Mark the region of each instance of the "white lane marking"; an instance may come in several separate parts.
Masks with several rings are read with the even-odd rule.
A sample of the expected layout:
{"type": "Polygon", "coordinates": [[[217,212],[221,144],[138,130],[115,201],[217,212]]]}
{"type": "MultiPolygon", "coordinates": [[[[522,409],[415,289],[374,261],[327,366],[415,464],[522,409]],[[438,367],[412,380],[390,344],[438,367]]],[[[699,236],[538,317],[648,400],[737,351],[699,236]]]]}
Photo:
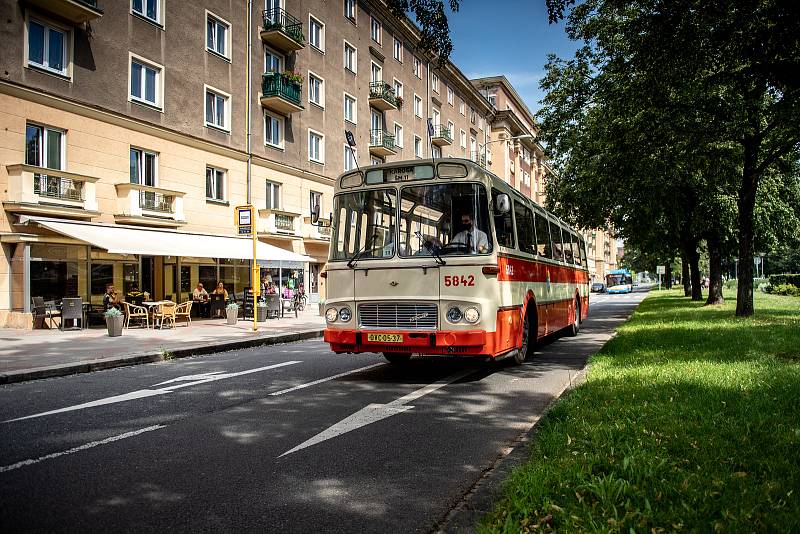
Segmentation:
{"type": "Polygon", "coordinates": [[[362,409],[279,456],[279,458],[325,441],[394,415],[404,412],[414,407],[404,404],[433,392],[477,371],[473,369],[459,372],[449,376],[441,380],[414,391],[387,404],[371,404],[362,409]]]}
{"type": "Polygon", "coordinates": [[[165,427],[165,425],[155,425],[104,439],[102,440],[90,442],[80,446],[64,451],[53,453],[34,459],[28,459],[6,466],[0,466],[0,473],[11,471],[22,467],[26,467],[47,460],[52,459],[71,454],[102,445],[132,437],[148,432],[160,429],[165,427]]]}
{"type": "Polygon", "coordinates": [[[170,393],[178,389],[211,382],[240,376],[300,363],[300,361],[290,361],[233,373],[223,373],[219,374],[209,373],[179,377],[175,379],[155,385],[154,387],[176,381],[184,382],[170,386],[156,389],[145,389],[67,407],[4,421],[5,423],[41,417],[62,413],[133,400],[170,393]]]}
{"type": "Polygon", "coordinates": [[[377,367],[387,365],[383,363],[377,363],[335,375],[310,382],[268,394],[271,396],[276,396],[285,394],[297,390],[309,387],[332,380],[345,376],[377,367]]]}

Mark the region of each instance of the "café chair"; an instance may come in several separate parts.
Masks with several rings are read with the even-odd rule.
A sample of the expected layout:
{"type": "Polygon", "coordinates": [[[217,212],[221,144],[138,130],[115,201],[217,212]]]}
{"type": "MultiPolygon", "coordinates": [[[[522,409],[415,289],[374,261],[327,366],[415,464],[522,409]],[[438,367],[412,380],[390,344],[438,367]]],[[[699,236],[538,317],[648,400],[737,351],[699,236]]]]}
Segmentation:
{"type": "Polygon", "coordinates": [[[159,328],[162,330],[165,322],[171,322],[173,328],[175,327],[176,307],[176,302],[166,302],[159,305],[153,315],[154,319],[154,326],[157,320],[160,325],[159,328]]]}
{"type": "Polygon", "coordinates": [[[61,312],[45,304],[43,297],[32,297],[32,302],[34,310],[34,329],[37,328],[37,324],[41,329],[45,326],[51,330],[53,321],[55,317],[60,317],[61,312]],[[50,324],[46,323],[49,319],[50,324]]]}
{"type": "Polygon", "coordinates": [[[176,306],[175,311],[175,319],[181,318],[185,318],[187,328],[191,323],[191,310],[193,301],[189,300],[180,304],[176,306]]]}
{"type": "Polygon", "coordinates": [[[144,306],[140,306],[124,301],[123,302],[126,312],[125,328],[129,328],[131,319],[142,321],[144,321],[144,325],[148,328],[150,327],[148,310],[144,306]]]}

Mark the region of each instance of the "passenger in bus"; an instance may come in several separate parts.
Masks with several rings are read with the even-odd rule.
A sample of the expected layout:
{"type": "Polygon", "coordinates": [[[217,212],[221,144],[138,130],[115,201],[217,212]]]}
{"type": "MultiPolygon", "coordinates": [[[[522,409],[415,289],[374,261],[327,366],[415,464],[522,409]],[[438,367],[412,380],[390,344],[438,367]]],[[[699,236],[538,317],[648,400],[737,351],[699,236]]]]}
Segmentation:
{"type": "Polygon", "coordinates": [[[482,253],[488,252],[489,246],[487,234],[474,226],[471,214],[467,213],[461,215],[461,222],[464,229],[456,235],[450,243],[458,243],[466,245],[469,254],[482,253]]]}

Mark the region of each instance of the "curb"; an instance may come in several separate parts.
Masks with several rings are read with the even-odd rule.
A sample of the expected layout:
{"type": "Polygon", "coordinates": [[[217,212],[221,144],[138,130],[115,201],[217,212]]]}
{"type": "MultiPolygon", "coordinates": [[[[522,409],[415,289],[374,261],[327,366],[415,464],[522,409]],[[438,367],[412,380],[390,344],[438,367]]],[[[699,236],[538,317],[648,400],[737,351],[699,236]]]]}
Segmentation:
{"type": "Polygon", "coordinates": [[[211,345],[207,344],[183,346],[175,349],[165,349],[92,360],[84,362],[25,369],[0,374],[0,385],[17,383],[47,378],[66,376],[128,366],[157,362],[165,360],[164,353],[169,353],[169,359],[202,355],[212,353],[286,343],[322,337],[324,329],[319,328],[266,336],[255,339],[248,339],[225,342],[211,345]]]}

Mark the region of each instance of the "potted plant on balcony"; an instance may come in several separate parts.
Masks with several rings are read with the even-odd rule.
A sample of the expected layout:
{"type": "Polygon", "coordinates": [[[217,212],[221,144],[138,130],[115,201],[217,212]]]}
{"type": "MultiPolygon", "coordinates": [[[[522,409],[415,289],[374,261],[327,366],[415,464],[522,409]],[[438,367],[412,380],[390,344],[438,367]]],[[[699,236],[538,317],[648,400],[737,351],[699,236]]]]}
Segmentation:
{"type": "Polygon", "coordinates": [[[237,324],[238,318],[239,305],[235,303],[230,303],[226,306],[226,310],[227,324],[229,325],[233,325],[237,324]]]}
{"type": "Polygon", "coordinates": [[[398,109],[402,109],[402,108],[404,101],[402,96],[396,96],[395,98],[396,106],[398,109]]]}
{"type": "Polygon", "coordinates": [[[290,82],[298,85],[302,83],[303,79],[302,75],[297,71],[290,71],[286,70],[281,74],[283,78],[290,82]]]}
{"type": "Polygon", "coordinates": [[[256,309],[257,319],[258,322],[263,322],[267,320],[268,310],[267,303],[263,301],[259,301],[256,305],[256,309]]]}
{"type": "Polygon", "coordinates": [[[108,336],[113,337],[121,336],[124,322],[124,315],[119,309],[112,307],[107,310],[104,315],[107,326],[108,336]]]}

